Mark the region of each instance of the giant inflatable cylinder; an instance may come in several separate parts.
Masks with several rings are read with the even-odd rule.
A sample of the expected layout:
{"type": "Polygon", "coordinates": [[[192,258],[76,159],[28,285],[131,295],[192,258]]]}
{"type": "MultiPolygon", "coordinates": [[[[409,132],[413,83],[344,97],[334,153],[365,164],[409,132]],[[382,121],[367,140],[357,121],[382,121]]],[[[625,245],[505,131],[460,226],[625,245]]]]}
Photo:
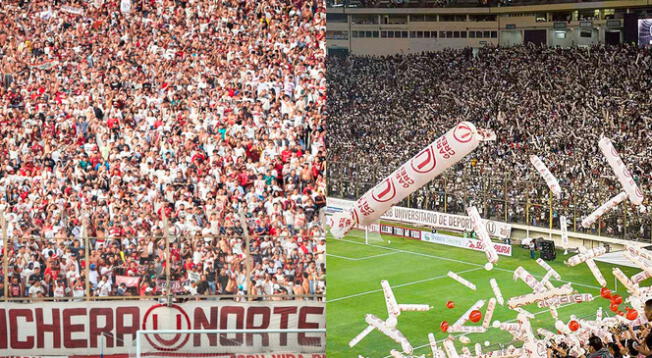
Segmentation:
{"type": "Polygon", "coordinates": [[[644,197],[641,191],[636,184],[621,158],[609,138],[604,137],[599,140],[598,145],[601,151],[612,168],[617,178],[621,184],[631,203],[638,205],[642,204],[644,197]]]}
{"type": "Polygon", "coordinates": [[[531,155],[530,160],[533,165],[544,179],[547,185],[557,198],[558,200],[561,196],[561,187],[558,181],[539,157],[535,155],[531,155]]]}
{"type": "Polygon", "coordinates": [[[471,122],[461,122],[442,136],[426,147],[371,189],[355,202],[351,211],[334,215],[331,231],[335,237],[343,237],[355,224],[364,225],[369,225],[376,221],[390,208],[458,162],[480,145],[482,137],[471,122]]]}
{"type": "Polygon", "coordinates": [[[588,228],[592,225],[602,216],[614,208],[623,201],[627,198],[627,194],[624,192],[622,192],[617,195],[601,205],[601,206],[582,220],[581,224],[584,228],[588,228]]]}

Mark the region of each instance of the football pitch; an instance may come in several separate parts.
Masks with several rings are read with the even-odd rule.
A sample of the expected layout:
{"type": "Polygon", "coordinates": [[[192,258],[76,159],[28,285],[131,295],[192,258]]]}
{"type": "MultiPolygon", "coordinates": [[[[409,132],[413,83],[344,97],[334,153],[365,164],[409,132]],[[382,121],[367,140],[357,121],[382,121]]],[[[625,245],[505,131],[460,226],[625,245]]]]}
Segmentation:
{"type": "MultiPolygon", "coordinates": [[[[398,318],[397,328],[405,335],[415,349],[413,354],[431,356],[427,334],[433,332],[438,343],[450,334],[440,331],[440,323],[445,320],[451,325],[479,299],[487,301],[494,296],[488,280],[495,278],[506,301],[511,297],[533,292],[523,281],[512,279],[513,271],[520,265],[540,280],[547,272],[529,257],[529,251],[513,244],[512,257],[503,256],[491,272],[482,267],[487,262],[483,252],[389,236],[365,245],[363,232],[354,230],[341,240],[328,237],[327,256],[329,273],[327,303],[328,357],[390,357],[390,349],[400,350],[400,346],[381,333],[375,330],[353,348],[348,348],[348,342],[367,326],[363,318],[370,312],[384,321],[387,317],[384,295],[380,283],[383,279],[389,282],[399,304],[429,304],[434,308],[427,312],[403,312],[398,318]],[[448,271],[453,271],[477,286],[477,291],[473,291],[447,276],[448,271]],[[456,304],[452,310],[445,306],[449,299],[456,304]]],[[[559,318],[566,323],[571,315],[594,319],[597,308],[602,306],[605,318],[614,314],[609,309],[609,301],[600,297],[600,287],[585,263],[571,268],[562,263],[572,254],[564,256],[563,251],[557,250],[557,260],[547,262],[561,275],[561,281],[551,279],[556,288],[569,281],[578,293],[590,293],[595,297],[593,301],[566,305],[558,308],[559,318]]],[[[467,346],[474,353],[474,343],[482,343],[483,352],[497,349],[512,342],[510,333],[490,327],[486,333],[468,335],[472,343],[467,346]],[[489,342],[491,346],[485,347],[484,342],[489,342]]],[[[536,316],[531,322],[534,330],[541,327],[555,332],[554,321],[547,308],[538,308],[536,304],[522,307],[536,316]]],[[[617,288],[612,272],[613,265],[596,262],[608,283],[608,288],[626,298],[627,293],[619,282],[617,288]]],[[[505,306],[497,305],[492,320],[515,322],[517,313],[509,309],[505,306]]],[[[628,277],[641,270],[619,266],[628,277]]],[[[456,339],[456,346],[461,354],[462,344],[456,339]]],[[[487,305],[480,309],[484,316],[487,305]]],[[[474,324],[469,322],[465,325],[480,325],[482,321],[474,324]]],[[[457,337],[460,333],[451,333],[457,337]]]]}

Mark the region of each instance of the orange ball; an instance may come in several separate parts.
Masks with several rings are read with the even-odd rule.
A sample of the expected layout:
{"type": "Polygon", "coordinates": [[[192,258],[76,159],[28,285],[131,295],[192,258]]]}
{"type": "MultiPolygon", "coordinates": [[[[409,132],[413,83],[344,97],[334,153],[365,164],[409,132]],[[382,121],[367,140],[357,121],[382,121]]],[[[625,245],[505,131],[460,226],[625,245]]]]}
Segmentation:
{"type": "Polygon", "coordinates": [[[612,295],[610,290],[608,288],[604,287],[601,290],[601,297],[605,298],[606,299],[611,299],[612,295]]]}
{"type": "Polygon", "coordinates": [[[577,321],[573,320],[571,321],[570,321],[568,325],[570,330],[572,331],[576,331],[580,328],[580,324],[577,321]]]}
{"type": "Polygon", "coordinates": [[[482,314],[479,310],[475,310],[471,312],[469,318],[471,321],[475,323],[480,321],[482,318],[482,314]]]}

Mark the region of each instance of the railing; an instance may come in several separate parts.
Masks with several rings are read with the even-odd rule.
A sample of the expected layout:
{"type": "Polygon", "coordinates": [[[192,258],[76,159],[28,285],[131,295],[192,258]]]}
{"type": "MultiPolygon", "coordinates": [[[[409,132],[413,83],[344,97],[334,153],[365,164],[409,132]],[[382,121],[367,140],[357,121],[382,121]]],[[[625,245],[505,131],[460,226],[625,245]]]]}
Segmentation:
{"type": "MultiPolygon", "coordinates": [[[[587,207],[576,202],[579,198],[570,194],[560,201],[555,199],[545,185],[512,178],[506,174],[496,175],[481,174],[480,169],[465,167],[464,175],[473,180],[463,180],[457,177],[455,171],[450,170],[418,190],[396,205],[456,214],[464,214],[466,205],[476,205],[484,218],[507,222],[523,224],[547,228],[559,228],[559,216],[566,216],[569,231],[640,241],[652,241],[652,214],[636,212],[634,207],[624,203],[602,217],[591,227],[586,229],[581,226],[581,220],[598,207],[587,207]]],[[[328,196],[356,200],[388,174],[379,170],[371,170],[331,161],[328,171],[328,196]]]]}
{"type": "MultiPolygon", "coordinates": [[[[247,230],[234,226],[231,234],[185,237],[167,235],[144,237],[88,237],[83,223],[80,237],[42,238],[8,237],[6,219],[0,215],[2,245],[1,300],[16,302],[56,301],[133,300],[141,299],[162,300],[177,302],[192,300],[224,300],[249,301],[298,299],[319,300],[324,298],[325,253],[316,251],[311,260],[292,256],[292,264],[281,268],[281,272],[276,271],[277,263],[272,274],[267,268],[255,266],[278,257],[271,254],[278,241],[299,238],[313,248],[324,237],[310,237],[301,233],[284,237],[246,234],[247,230]],[[182,257],[181,251],[190,253],[190,257],[198,250],[214,251],[202,262],[189,262],[187,257],[182,257]],[[274,243],[270,251],[263,251],[255,244],[267,240],[274,243]],[[135,250],[129,249],[115,240],[135,242],[135,250]],[[25,256],[30,256],[31,266],[27,263],[25,256]],[[39,262],[40,269],[35,268],[34,262],[39,262]]],[[[170,232],[164,219],[162,232],[170,232]]],[[[289,252],[286,262],[290,262],[289,252]]]]}

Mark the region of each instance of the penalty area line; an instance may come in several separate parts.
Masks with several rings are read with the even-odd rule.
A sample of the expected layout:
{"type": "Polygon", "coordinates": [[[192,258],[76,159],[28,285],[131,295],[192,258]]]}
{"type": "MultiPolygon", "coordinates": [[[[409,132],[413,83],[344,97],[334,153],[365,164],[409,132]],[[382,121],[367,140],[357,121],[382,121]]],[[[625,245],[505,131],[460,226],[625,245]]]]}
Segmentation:
{"type": "Polygon", "coordinates": [[[374,258],[392,255],[398,254],[398,252],[391,252],[387,253],[361,257],[356,258],[339,255],[327,253],[326,255],[329,256],[337,258],[342,259],[353,261],[360,261],[374,258]]]}
{"type": "MultiPolygon", "coordinates": [[[[392,288],[399,288],[417,284],[427,282],[444,278],[448,277],[447,273],[446,275],[441,275],[425,279],[414,281],[396,285],[390,286],[392,288]]],[[[348,299],[365,295],[384,291],[381,289],[375,289],[350,295],[336,298],[326,301],[329,302],[334,302],[348,299]]],[[[461,274],[480,270],[480,268],[474,268],[458,272],[458,274],[461,274]]]]}

